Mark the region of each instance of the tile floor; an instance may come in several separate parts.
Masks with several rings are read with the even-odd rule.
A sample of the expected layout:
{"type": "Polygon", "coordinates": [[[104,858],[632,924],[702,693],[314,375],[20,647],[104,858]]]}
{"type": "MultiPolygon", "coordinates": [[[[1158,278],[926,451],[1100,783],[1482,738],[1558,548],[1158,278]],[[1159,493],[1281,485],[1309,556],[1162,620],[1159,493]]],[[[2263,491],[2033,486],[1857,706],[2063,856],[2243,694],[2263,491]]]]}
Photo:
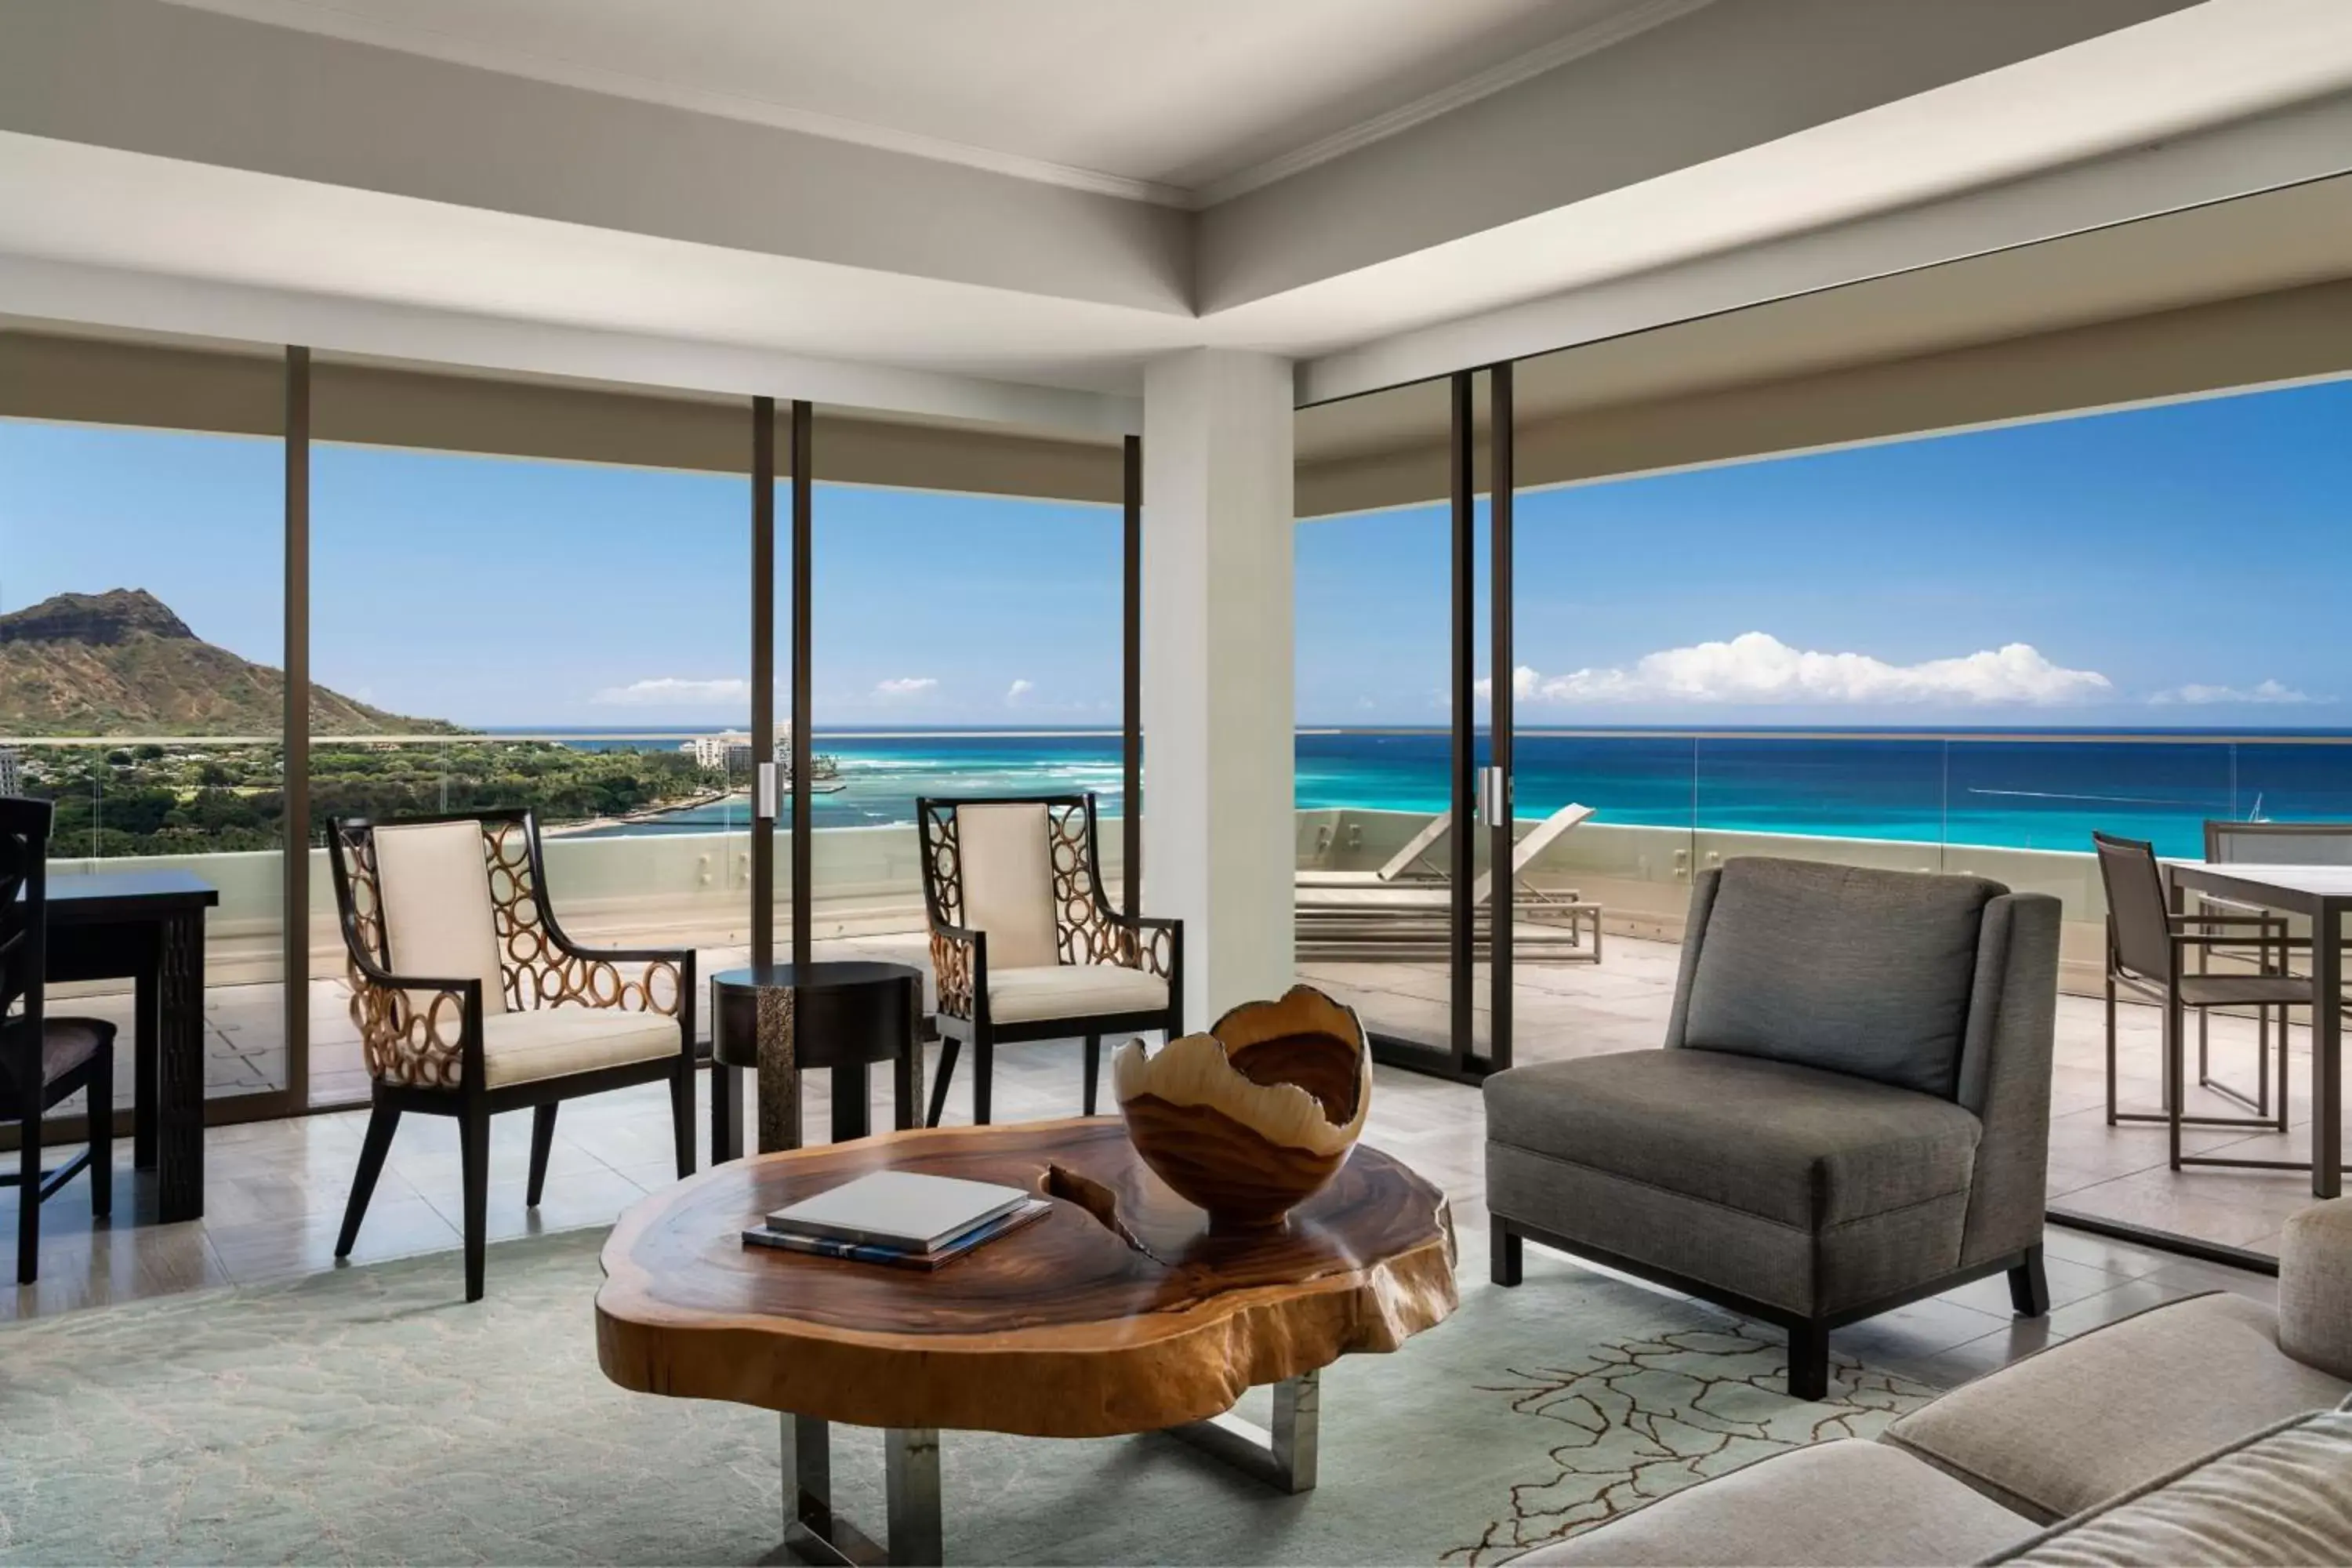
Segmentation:
{"type": "MultiPolygon", "coordinates": [[[[131,1179],[122,1142],[115,1223],[94,1229],[79,1182],[46,1206],[39,1282],[0,1293],[0,1318],[21,1317],[170,1292],[280,1279],[338,1268],[331,1250],[360,1144],[364,1110],[215,1129],[207,1137],[207,1214],[202,1221],[165,1226],[152,1223],[152,1187],[131,1179]]],[[[2219,1288],[2266,1298],[2274,1280],[2059,1228],[2048,1238],[2053,1310],[2045,1323],[2017,1323],[2007,1310],[2004,1281],[1988,1279],[1840,1332],[1839,1345],[1891,1369],[1952,1382],[2166,1298],[2219,1288]]],[[[2297,1177],[2216,1172],[2174,1176],[2164,1169],[2161,1129],[2106,1130],[2099,1108],[2097,1005],[2063,998],[2053,1186],[2065,1183],[2062,1202],[2266,1247],[2287,1215],[2311,1199],[2297,1177]]],[[[494,1127],[490,1220],[494,1238],[605,1224],[646,1192],[673,1180],[666,1092],[654,1086],[566,1104],[559,1122],[544,1202],[534,1214],[522,1204],[530,1121],[509,1115],[494,1127]]],[[[1517,1002],[1519,1060],[1654,1046],[1671,993],[1676,951],[1672,945],[1612,939],[1606,965],[1524,972],[1517,1002]]],[[[1483,1227],[1482,1111],[1474,1089],[1382,1068],[1368,1137],[1447,1187],[1465,1233],[1483,1227]]],[[[454,1123],[412,1116],[402,1126],[352,1263],[458,1247],[459,1188],[454,1123]]],[[[1076,1046],[1051,1042],[999,1048],[998,1120],[1068,1114],[1077,1104],[1076,1046]]],[[[1313,975],[1393,1028],[1444,1006],[1443,972],[1413,966],[1318,966],[1313,975]]],[[[2125,1047],[2133,1094],[2154,1094],[2152,1021],[2128,1016],[2125,1047]]],[[[918,956],[906,938],[827,945],[876,956],[918,956]]],[[[807,1083],[806,1126],[821,1131],[829,1110],[822,1078],[807,1083]]],[[[0,1235],[14,1237],[17,1195],[0,1192],[0,1235]]],[[[886,1087],[877,1075],[877,1121],[887,1121],[886,1087]]],[[[950,1104],[952,1121],[969,1106],[961,1087],[950,1104]]],[[[450,1258],[451,1292],[461,1289],[458,1259],[450,1258]]]]}

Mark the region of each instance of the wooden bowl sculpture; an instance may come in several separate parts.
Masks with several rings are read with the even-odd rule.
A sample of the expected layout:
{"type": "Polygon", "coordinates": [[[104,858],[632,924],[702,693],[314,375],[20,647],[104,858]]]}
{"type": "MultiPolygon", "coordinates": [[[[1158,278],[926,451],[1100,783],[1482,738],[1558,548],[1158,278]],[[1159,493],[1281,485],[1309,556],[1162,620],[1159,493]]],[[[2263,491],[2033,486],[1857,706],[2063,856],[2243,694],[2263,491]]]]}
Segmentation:
{"type": "Polygon", "coordinates": [[[1129,1040],[1114,1056],[1115,1090],[1133,1144],[1145,1163],[1179,1194],[1208,1213],[1213,1229],[1245,1230],[1281,1227],[1291,1210],[1325,1186],[1343,1166],[1364,1125],[1370,1098],[1371,1063],[1362,1026],[1353,1010],[1302,984],[1277,1001],[1245,1004],[1225,1014],[1208,1033],[1181,1036],[1149,1058],[1140,1040],[1129,1040]]]}

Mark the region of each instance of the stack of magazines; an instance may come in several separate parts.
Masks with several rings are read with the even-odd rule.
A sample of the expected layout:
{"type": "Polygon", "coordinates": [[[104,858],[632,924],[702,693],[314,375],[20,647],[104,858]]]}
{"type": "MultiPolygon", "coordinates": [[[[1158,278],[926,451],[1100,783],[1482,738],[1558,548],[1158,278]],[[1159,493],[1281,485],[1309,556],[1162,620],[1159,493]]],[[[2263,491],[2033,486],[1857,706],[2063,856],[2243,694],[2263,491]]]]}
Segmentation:
{"type": "Polygon", "coordinates": [[[742,1234],[747,1244],[852,1260],[925,1269],[935,1268],[1051,1211],[1052,1201],[1012,1186],[886,1170],[870,1173],[769,1215],[764,1225],[748,1227],[742,1234]]]}

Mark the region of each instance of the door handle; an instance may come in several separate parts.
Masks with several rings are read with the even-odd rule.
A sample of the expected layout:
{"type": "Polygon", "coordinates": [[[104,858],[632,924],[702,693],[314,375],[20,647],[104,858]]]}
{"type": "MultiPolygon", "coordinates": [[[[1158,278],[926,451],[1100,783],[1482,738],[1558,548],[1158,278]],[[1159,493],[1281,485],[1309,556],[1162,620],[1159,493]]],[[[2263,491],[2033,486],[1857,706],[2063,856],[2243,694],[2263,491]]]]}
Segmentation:
{"type": "Polygon", "coordinates": [[[756,763],[754,814],[757,818],[772,822],[778,815],[778,765],[772,761],[756,763]]]}
{"type": "Polygon", "coordinates": [[[1511,820],[1511,780],[1507,771],[1495,767],[1481,767],[1477,774],[1477,807],[1483,820],[1490,826],[1504,825],[1511,820]]]}

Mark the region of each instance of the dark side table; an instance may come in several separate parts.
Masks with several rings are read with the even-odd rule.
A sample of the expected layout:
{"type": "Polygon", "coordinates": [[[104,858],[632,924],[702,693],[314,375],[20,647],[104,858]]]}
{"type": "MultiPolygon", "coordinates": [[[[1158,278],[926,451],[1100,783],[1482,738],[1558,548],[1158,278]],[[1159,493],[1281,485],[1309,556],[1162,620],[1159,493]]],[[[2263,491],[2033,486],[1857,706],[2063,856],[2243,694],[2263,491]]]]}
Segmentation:
{"type": "Polygon", "coordinates": [[[832,1140],[838,1142],[871,1133],[867,1068],[877,1061],[893,1063],[895,1125],[901,1130],[918,1126],[923,1098],[923,976],[912,966],[880,962],[840,961],[805,964],[779,963],[719,972],[711,979],[713,1054],[711,1158],[713,1164],[742,1156],[739,1070],[757,1071],[759,1152],[773,1152],[801,1147],[800,1073],[820,1068],[831,1069],[832,1140]]]}

